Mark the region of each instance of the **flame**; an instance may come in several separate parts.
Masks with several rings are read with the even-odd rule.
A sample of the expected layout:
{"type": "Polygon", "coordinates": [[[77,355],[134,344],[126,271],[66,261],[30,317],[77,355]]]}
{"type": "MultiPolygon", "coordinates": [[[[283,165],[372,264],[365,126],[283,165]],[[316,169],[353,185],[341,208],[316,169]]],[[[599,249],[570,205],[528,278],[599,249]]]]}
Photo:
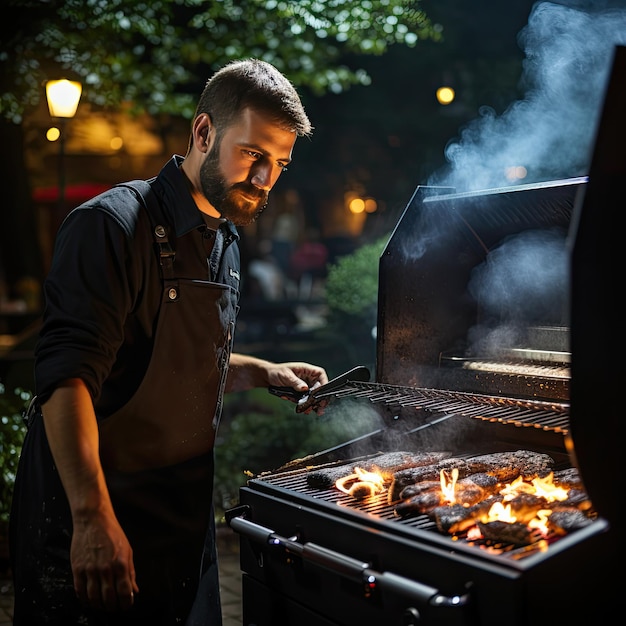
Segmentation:
{"type": "Polygon", "coordinates": [[[335,486],[341,491],[358,499],[360,499],[381,493],[385,490],[384,478],[380,473],[363,470],[362,468],[356,467],[354,473],[340,478],[336,481],[335,486]]]}
{"type": "Polygon", "coordinates": [[[455,492],[456,485],[458,478],[459,472],[458,468],[453,468],[450,475],[446,470],[440,470],[440,480],[442,495],[442,502],[446,502],[453,505],[456,501],[455,492]]]}
{"type": "Polygon", "coordinates": [[[530,494],[545,498],[546,501],[550,502],[567,500],[568,490],[553,484],[553,472],[551,472],[545,478],[537,477],[532,479],[531,483],[525,482],[521,476],[510,483],[501,490],[500,494],[504,496],[504,500],[510,500],[523,493],[530,494]]]}
{"type": "Polygon", "coordinates": [[[510,503],[505,505],[500,502],[495,502],[486,515],[482,516],[481,521],[484,523],[495,521],[500,521],[510,523],[515,523],[517,520],[516,516],[512,514],[510,503]]]}
{"type": "Polygon", "coordinates": [[[539,477],[532,480],[532,483],[536,491],[536,495],[542,496],[549,502],[566,500],[568,496],[568,490],[560,486],[554,485],[552,471],[543,479],[539,477]]]}
{"type": "Polygon", "coordinates": [[[513,514],[511,504],[504,504],[522,494],[530,494],[543,498],[546,502],[562,501],[568,498],[568,490],[554,484],[552,471],[547,476],[534,478],[529,482],[525,482],[521,476],[511,482],[500,490],[504,502],[495,502],[486,515],[481,516],[481,522],[486,523],[497,521],[512,523],[519,521],[526,524],[529,529],[535,530],[545,537],[549,535],[548,518],[552,513],[552,509],[540,509],[530,512],[530,516],[520,512],[521,517],[513,514]]]}
{"type": "Polygon", "coordinates": [[[527,525],[529,528],[539,530],[545,537],[549,532],[548,523],[548,519],[552,512],[552,510],[548,509],[542,509],[536,512],[535,517],[528,522],[527,525]]]}

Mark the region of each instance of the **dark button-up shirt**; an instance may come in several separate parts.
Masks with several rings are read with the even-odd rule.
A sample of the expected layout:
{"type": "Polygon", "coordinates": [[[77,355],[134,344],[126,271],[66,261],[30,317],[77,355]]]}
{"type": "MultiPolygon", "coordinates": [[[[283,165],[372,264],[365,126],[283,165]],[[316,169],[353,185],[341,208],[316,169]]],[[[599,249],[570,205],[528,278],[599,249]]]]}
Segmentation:
{"type": "MultiPolygon", "coordinates": [[[[119,185],[72,210],[62,224],[56,239],[52,264],[44,285],[45,307],[43,322],[35,352],[35,370],[36,394],[43,403],[58,384],[67,378],[81,378],[86,384],[101,416],[106,416],[120,407],[133,393],[143,377],[152,352],[152,344],[162,293],[160,265],[149,216],[130,189],[119,185]],[[124,206],[122,213],[133,217],[130,221],[115,218],[124,206]]],[[[240,262],[237,244],[226,246],[223,261],[210,267],[209,260],[214,233],[191,198],[183,173],[178,169],[183,159],[175,155],[151,182],[160,200],[162,214],[170,229],[170,240],[176,250],[175,271],[178,276],[225,283],[238,290],[240,262]]],[[[228,241],[238,239],[234,225],[227,223],[220,228],[225,229],[228,241]]]]}

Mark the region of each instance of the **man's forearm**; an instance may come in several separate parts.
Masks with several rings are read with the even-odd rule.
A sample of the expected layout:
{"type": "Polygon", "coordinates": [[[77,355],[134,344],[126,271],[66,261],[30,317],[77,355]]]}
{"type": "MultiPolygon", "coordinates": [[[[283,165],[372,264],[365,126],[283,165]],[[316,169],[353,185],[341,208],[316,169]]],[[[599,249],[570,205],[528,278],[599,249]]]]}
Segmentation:
{"type": "Polygon", "coordinates": [[[267,375],[268,370],[271,365],[268,361],[251,356],[238,353],[233,353],[230,358],[229,369],[226,387],[227,392],[243,391],[257,387],[268,386],[267,375]]]}
{"type": "Polygon", "coordinates": [[[111,507],[109,496],[99,457],[99,440],[97,422],[90,395],[84,383],[78,379],[70,379],[59,386],[42,407],[42,412],[46,433],[52,454],[68,499],[74,519],[89,515],[93,511],[111,507]]]}

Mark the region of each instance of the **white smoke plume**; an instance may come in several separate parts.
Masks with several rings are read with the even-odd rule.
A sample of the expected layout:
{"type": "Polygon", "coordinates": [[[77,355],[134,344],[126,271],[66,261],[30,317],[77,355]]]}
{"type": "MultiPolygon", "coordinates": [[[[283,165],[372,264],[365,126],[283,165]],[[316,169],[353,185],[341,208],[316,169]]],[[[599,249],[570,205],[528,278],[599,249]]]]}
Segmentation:
{"type": "Polygon", "coordinates": [[[458,192],[473,191],[522,183],[530,183],[587,175],[590,163],[591,151],[616,44],[626,46],[626,0],[571,0],[567,3],[539,2],[533,6],[528,23],[518,35],[518,42],[525,55],[521,85],[525,92],[524,100],[514,102],[500,117],[486,105],[479,112],[479,117],[460,131],[460,136],[449,143],[445,150],[447,165],[432,175],[427,184],[455,187],[458,192]]]}

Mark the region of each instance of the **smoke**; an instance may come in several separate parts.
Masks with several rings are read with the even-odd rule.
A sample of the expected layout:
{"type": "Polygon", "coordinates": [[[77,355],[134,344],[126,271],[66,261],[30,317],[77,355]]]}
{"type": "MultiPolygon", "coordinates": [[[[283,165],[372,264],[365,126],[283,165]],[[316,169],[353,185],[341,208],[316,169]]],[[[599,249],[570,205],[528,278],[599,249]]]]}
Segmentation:
{"type": "Polygon", "coordinates": [[[451,141],[444,151],[448,165],[433,174],[427,184],[453,186],[460,192],[494,188],[519,183],[528,183],[587,175],[590,163],[591,150],[600,113],[615,45],[626,45],[626,1],[570,0],[567,5],[541,1],[533,6],[528,23],[518,35],[518,42],[525,55],[520,86],[525,90],[525,99],[514,102],[500,117],[488,106],[481,107],[478,118],[461,130],[460,137],[451,141]]]}
{"type": "Polygon", "coordinates": [[[480,305],[482,323],[471,329],[469,338],[475,351],[490,354],[498,350],[511,347],[526,340],[524,329],[530,324],[536,323],[560,326],[567,325],[567,311],[563,306],[568,296],[568,254],[564,233],[557,228],[535,231],[526,231],[506,239],[488,254],[484,262],[473,270],[468,287],[470,293],[480,305]]]}

